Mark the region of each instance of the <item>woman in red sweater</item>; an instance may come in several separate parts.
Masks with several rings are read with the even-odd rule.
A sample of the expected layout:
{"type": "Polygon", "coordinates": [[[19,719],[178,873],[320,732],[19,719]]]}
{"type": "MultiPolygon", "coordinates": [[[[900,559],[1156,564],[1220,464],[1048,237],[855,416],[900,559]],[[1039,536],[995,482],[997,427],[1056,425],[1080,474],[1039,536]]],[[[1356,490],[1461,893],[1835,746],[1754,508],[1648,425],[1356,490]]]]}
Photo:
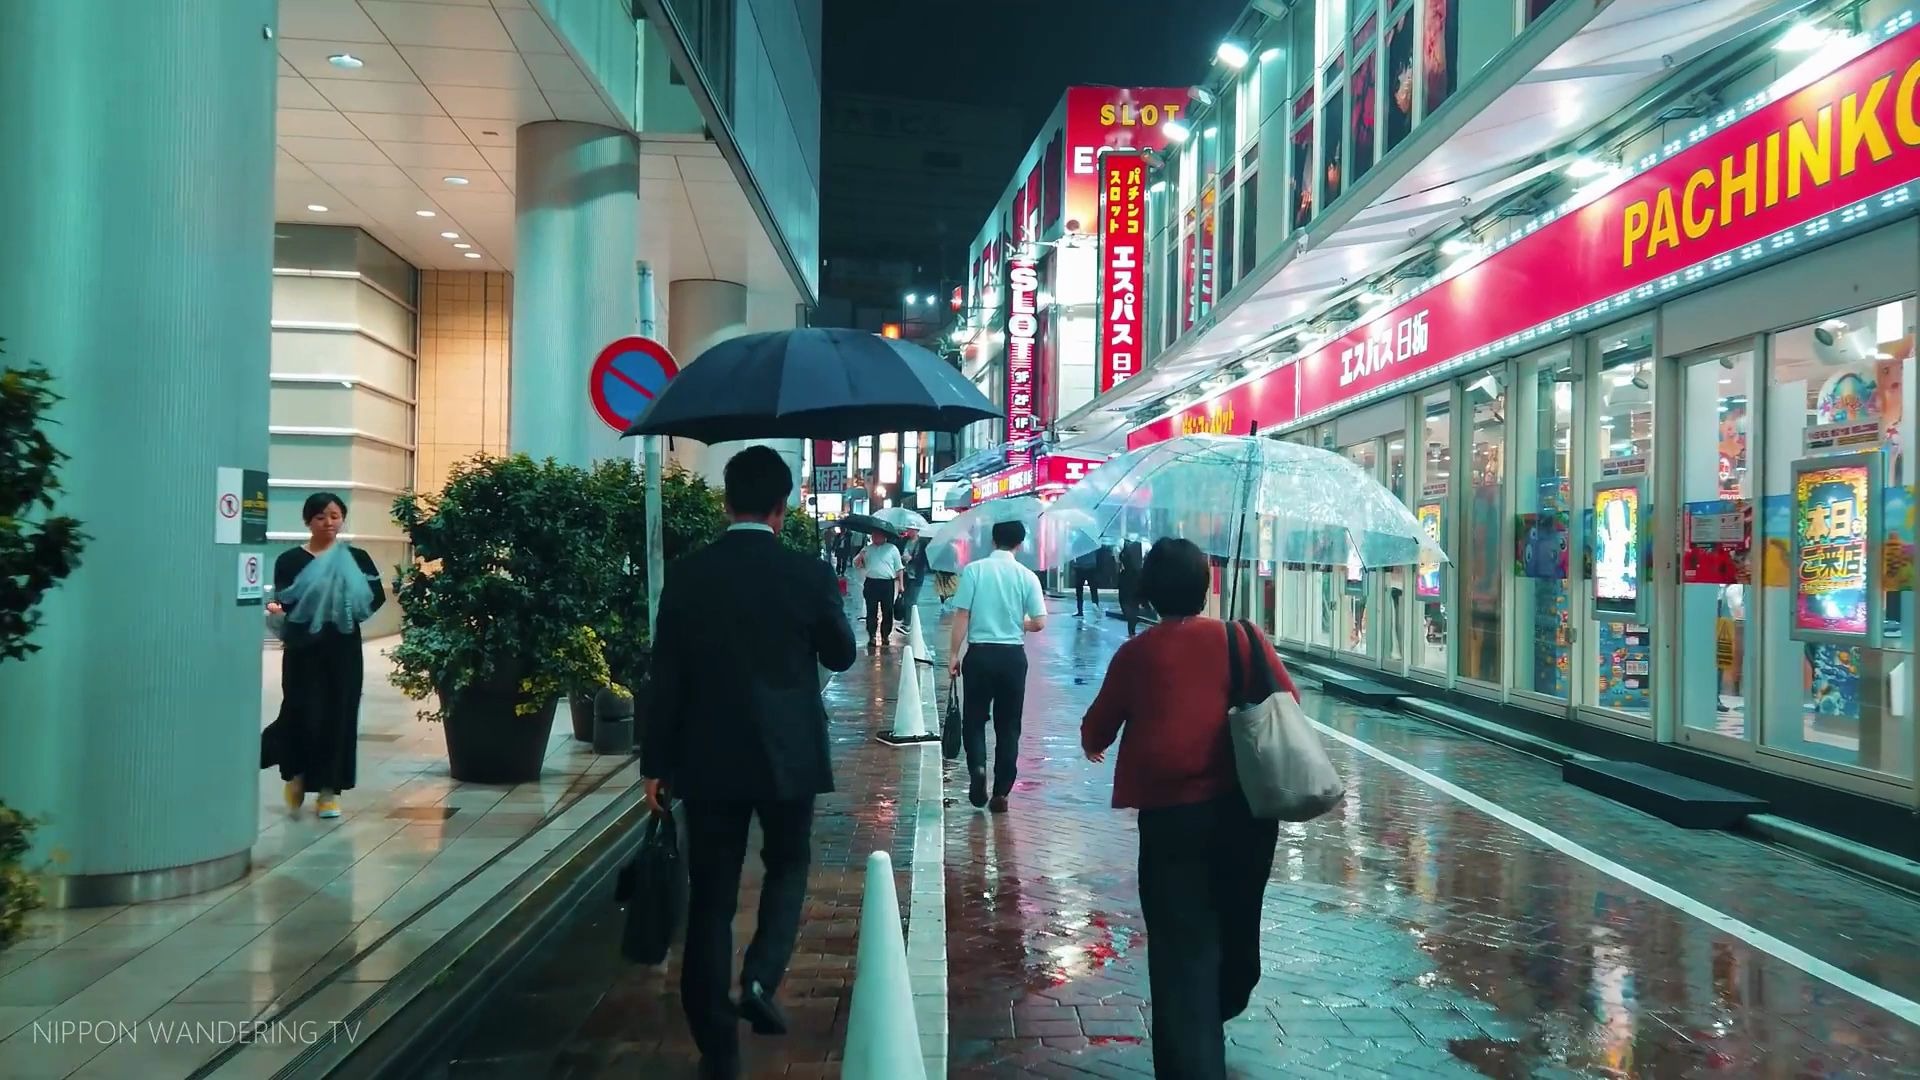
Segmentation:
{"type": "MultiPolygon", "coordinates": [[[[1161,616],[1160,624],[1121,645],[1082,726],[1083,748],[1091,761],[1100,762],[1118,737],[1113,806],[1139,810],[1139,891],[1146,925],[1155,1073],[1170,1080],[1213,1080],[1226,1077],[1224,1024],[1246,1009],[1260,973],[1259,933],[1262,904],[1276,849],[1278,822],[1253,818],[1237,782],[1228,727],[1229,681],[1226,625],[1202,614],[1212,577],[1205,553],[1187,540],[1167,538],[1154,543],[1141,571],[1140,593],[1161,616]]],[[[1274,672],[1276,687],[1299,695],[1266,635],[1255,634],[1258,646],[1243,646],[1242,662],[1257,647],[1274,672]]]]}

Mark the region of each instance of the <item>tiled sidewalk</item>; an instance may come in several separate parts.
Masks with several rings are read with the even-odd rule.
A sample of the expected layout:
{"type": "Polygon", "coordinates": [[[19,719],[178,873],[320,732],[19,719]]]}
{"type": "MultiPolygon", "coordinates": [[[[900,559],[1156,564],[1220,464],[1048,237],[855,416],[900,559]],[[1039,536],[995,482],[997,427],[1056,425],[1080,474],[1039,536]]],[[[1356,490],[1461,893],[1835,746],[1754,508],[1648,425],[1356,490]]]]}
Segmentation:
{"type": "MultiPolygon", "coordinates": [[[[793,1029],[785,1039],[762,1039],[742,1031],[744,1063],[749,1076],[837,1076],[846,1032],[867,856],[876,849],[890,852],[904,922],[909,914],[923,748],[890,748],[872,737],[891,726],[900,654],[897,648],[876,655],[863,652],[851,672],[835,677],[826,690],[836,791],[817,802],[808,900],[790,976],[779,992],[793,1029]]],[[[698,1056],[688,1035],[678,996],[679,949],[664,968],[636,968],[617,953],[623,914],[607,891],[594,897],[564,939],[492,1001],[454,1056],[434,1077],[467,1080],[537,1077],[674,1078],[693,1075],[698,1056]]],[[[757,837],[749,845],[735,930],[736,955],[743,950],[754,926],[760,873],[757,837]]]]}
{"type": "MultiPolygon", "coordinates": [[[[1328,743],[1350,786],[1344,806],[1313,824],[1284,827],[1266,906],[1262,981],[1250,1012],[1230,1026],[1229,1070],[1242,1077],[1920,1076],[1920,1028],[1795,966],[1823,962],[1898,994],[1915,994],[1920,968],[1908,943],[1920,925],[1920,902],[1736,836],[1685,832],[1561,783],[1551,766],[1417,721],[1308,696],[1308,711],[1386,753],[1554,831],[1557,845],[1498,821],[1400,768],[1342,744],[1328,743]],[[1573,847],[1643,873],[1701,905],[1760,931],[1744,938],[1628,885],[1573,853],[1573,847]]],[[[997,818],[950,806],[947,820],[953,1076],[1151,1076],[1146,960],[1153,948],[1138,909],[1133,814],[1108,809],[1112,766],[1089,766],[1078,753],[1077,726],[1125,629],[1059,616],[1033,646],[1021,781],[1011,814],[997,818]]]]}
{"type": "MultiPolygon", "coordinates": [[[[555,723],[541,782],[510,787],[457,784],[447,776],[443,736],[388,684],[379,643],[370,643],[357,788],[343,796],[344,817],[329,821],[286,813],[276,771],[260,774],[261,828],[251,873],[238,884],[164,903],[35,913],[28,938],[0,954],[0,1078],[185,1076],[227,1049],[201,1030],[178,1042],[157,1042],[174,1025],[275,1019],[297,1001],[299,1017],[338,1021],[637,781],[626,758],[600,758],[572,739],[564,707],[555,723]],[[88,1036],[59,1034],[64,1020],[133,1026],[88,1036]]],[[[246,1046],[220,1075],[263,1074],[302,1048],[296,1044],[246,1046]]],[[[262,717],[278,711],[279,653],[268,652],[262,717]]]]}

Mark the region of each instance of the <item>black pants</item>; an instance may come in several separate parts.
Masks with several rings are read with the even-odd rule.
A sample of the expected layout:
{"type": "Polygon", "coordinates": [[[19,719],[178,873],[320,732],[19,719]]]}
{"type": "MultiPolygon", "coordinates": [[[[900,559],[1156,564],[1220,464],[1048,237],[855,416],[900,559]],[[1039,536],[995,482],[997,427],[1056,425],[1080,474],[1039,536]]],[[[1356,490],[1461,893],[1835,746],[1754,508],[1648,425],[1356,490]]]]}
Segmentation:
{"type": "Polygon", "coordinates": [[[1206,803],[1140,811],[1139,889],[1146,926],[1155,1075],[1183,1080],[1225,1080],[1225,1022],[1245,1011],[1260,974],[1260,932],[1263,895],[1274,861],[1278,822],[1254,820],[1242,795],[1238,793],[1206,803]]]}
{"type": "Polygon", "coordinates": [[[866,579],[863,586],[863,592],[866,608],[866,625],[870,641],[890,637],[893,627],[893,609],[896,592],[895,579],[866,579]]]}
{"type": "Polygon", "coordinates": [[[1075,570],[1072,574],[1077,613],[1085,613],[1085,591],[1090,592],[1095,609],[1098,610],[1100,606],[1098,580],[1096,572],[1075,570]]]}
{"type": "Polygon", "coordinates": [[[363,656],[361,635],[325,632],[290,643],[283,653],[283,702],[273,737],[279,740],[278,762],[283,780],[301,778],[307,791],[345,792],[356,786],[357,724],[363,689],[363,656]]]}
{"type": "Polygon", "coordinates": [[[984,774],[986,767],[986,729],[990,713],[995,735],[992,795],[1005,796],[1011,792],[1016,776],[1028,661],[1022,645],[973,644],[968,647],[963,660],[963,734],[968,768],[971,774],[984,774]]]}
{"type": "Polygon", "coordinates": [[[1138,584],[1137,577],[1122,573],[1118,583],[1118,597],[1122,613],[1126,620],[1129,637],[1136,632],[1139,614],[1138,584]]]}
{"type": "Polygon", "coordinates": [[[695,1043],[706,1056],[728,1056],[738,1048],[737,1013],[729,997],[734,920],[751,819],[757,816],[761,827],[763,872],[756,929],[743,961],[740,983],[759,982],[770,994],[782,980],[795,947],[807,885],[814,800],[812,796],[792,801],[685,801],[689,895],[681,986],[682,1002],[695,1043]]]}

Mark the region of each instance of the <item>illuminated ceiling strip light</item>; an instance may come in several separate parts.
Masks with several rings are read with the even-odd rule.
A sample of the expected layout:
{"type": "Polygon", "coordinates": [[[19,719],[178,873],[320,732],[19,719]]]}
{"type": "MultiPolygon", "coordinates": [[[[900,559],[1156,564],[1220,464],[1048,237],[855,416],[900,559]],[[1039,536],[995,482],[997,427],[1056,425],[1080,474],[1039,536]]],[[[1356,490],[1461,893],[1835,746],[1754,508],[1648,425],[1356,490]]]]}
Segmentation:
{"type": "MultiPolygon", "coordinates": [[[[1857,54],[1836,57],[1821,70],[1801,70],[1802,79],[1793,87],[1777,86],[1763,89],[1713,117],[1709,123],[1714,131],[1723,128],[1773,102],[1813,84],[1881,43],[1915,26],[1916,10],[1910,7],[1886,19],[1868,35],[1869,41],[1857,54]]],[[[1494,243],[1481,245],[1478,253],[1464,257],[1421,286],[1395,298],[1391,306],[1380,311],[1381,316],[1443,284],[1566,213],[1581,209],[1606,193],[1591,184],[1555,208],[1551,208],[1494,243]]],[[[1738,252],[1741,261],[1749,260],[1748,250],[1768,245],[1776,251],[1796,243],[1793,234],[1811,225],[1838,216],[1845,227],[1865,218],[1868,204],[1894,197],[1896,206],[1904,204],[1912,197],[1912,183],[1861,200],[1812,222],[1787,228],[1738,252]]],[[[1606,190],[1615,189],[1690,147],[1691,143],[1685,138],[1672,140],[1636,161],[1631,171],[1622,170],[1606,190]]],[[[1389,390],[1400,392],[1390,384],[1289,422],[1294,425],[1361,404],[1389,390]]],[[[1591,305],[1599,311],[1611,310],[1612,303],[1643,292],[1649,297],[1668,288],[1666,278],[1591,305]]],[[[1504,349],[1507,343],[1494,343],[1422,372],[1421,379],[1458,364],[1504,349]]],[[[1584,318],[1585,307],[1580,315],[1562,316],[1524,332],[1530,340],[1540,328],[1567,317],[1577,322],[1584,318]]],[[[1700,272],[1689,283],[1708,276],[1713,270],[1699,270],[1717,260],[1709,260],[1679,273],[1700,272]]],[[[1341,337],[1373,319],[1369,317],[1349,323],[1331,337],[1341,337]]],[[[1191,406],[1180,406],[1159,415],[1150,424],[1191,406]]],[[[1826,231],[1824,224],[1809,237],[1826,231]]],[[[1518,344],[1520,333],[1508,340],[1518,344]]],[[[1709,125],[1703,124],[1694,130],[1705,131],[1709,125]]]]}

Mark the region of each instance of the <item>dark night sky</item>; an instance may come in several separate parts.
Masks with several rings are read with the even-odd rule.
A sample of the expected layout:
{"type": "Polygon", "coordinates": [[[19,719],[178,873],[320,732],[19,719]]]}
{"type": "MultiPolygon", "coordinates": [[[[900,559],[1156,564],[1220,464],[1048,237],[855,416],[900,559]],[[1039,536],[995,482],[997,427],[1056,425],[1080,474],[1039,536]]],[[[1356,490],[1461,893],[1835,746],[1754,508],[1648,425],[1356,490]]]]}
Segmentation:
{"type": "MultiPolygon", "coordinates": [[[[1246,4],[1241,0],[825,0],[824,93],[859,92],[1016,107],[1026,111],[1035,130],[1068,84],[1187,85],[1206,73],[1214,49],[1246,4]]],[[[1034,129],[1009,139],[1023,151],[1034,129]]]]}
{"type": "MultiPolygon", "coordinates": [[[[1214,49],[1246,6],[1243,0],[824,0],[823,94],[829,99],[840,93],[873,94],[1019,109],[1024,121],[1005,133],[1005,146],[996,148],[1008,179],[1066,87],[1075,84],[1179,86],[1199,81],[1208,71],[1214,49]]],[[[822,221],[825,234],[843,236],[862,227],[856,222],[822,221]]],[[[823,212],[850,213],[845,204],[823,199],[823,212]]],[[[983,220],[990,207],[989,199],[962,220],[983,220]]]]}

